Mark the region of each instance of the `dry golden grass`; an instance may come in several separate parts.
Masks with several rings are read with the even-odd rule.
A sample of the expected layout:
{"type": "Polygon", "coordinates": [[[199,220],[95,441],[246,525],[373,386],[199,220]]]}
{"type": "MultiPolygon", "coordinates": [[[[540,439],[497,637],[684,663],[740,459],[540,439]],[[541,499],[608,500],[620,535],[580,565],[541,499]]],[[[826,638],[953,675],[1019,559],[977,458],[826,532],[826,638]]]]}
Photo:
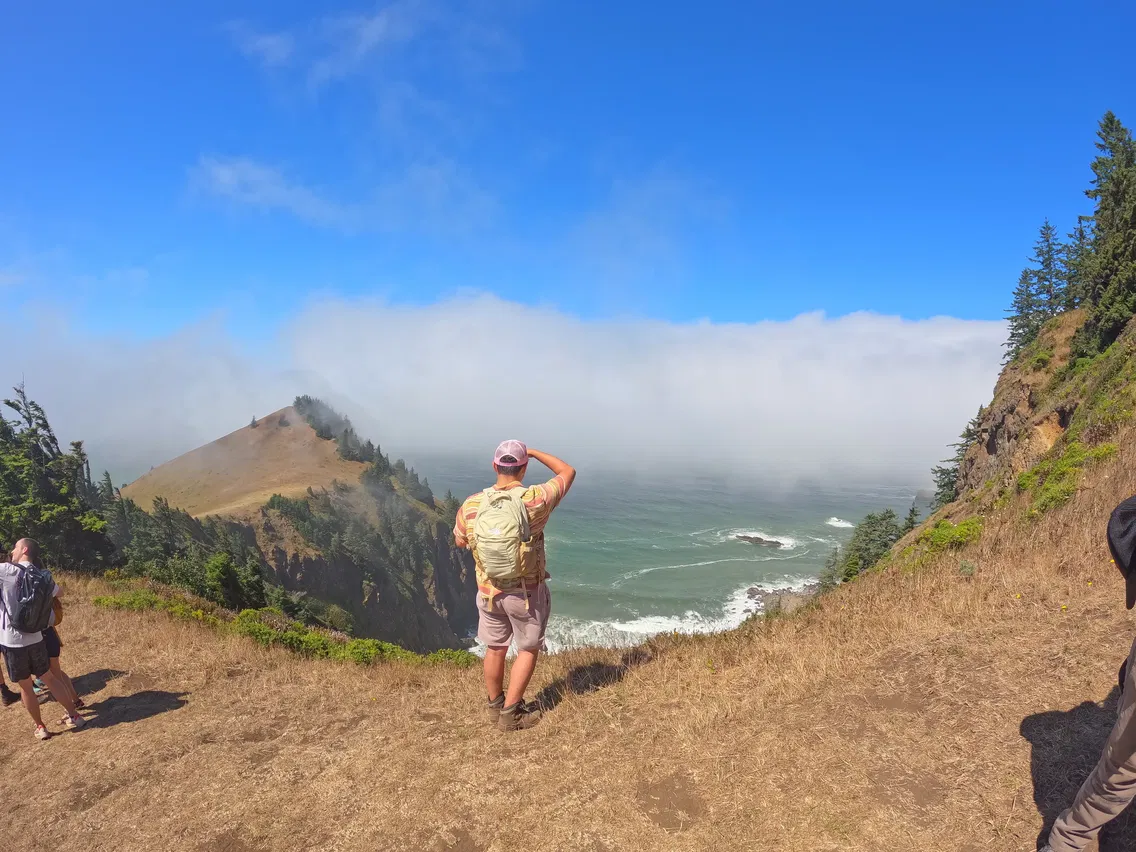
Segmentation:
{"type": "MultiPolygon", "coordinates": [[[[1113,718],[1115,672],[1132,639],[1133,621],[1123,608],[1122,585],[1102,539],[1107,512],[1129,492],[1136,448],[1126,441],[1116,462],[1093,472],[1073,503],[1032,524],[1015,505],[988,522],[981,542],[917,570],[867,576],[790,617],[751,622],[737,631],[710,637],[661,637],[629,657],[612,650],[582,650],[543,659],[533,684],[557,705],[536,729],[506,736],[484,725],[479,671],[395,666],[369,668],[306,661],[165,617],[103,611],[87,603],[98,583],[71,579],[63,664],[88,689],[101,726],[37,744],[23,710],[13,706],[0,716],[6,740],[0,786],[11,826],[30,832],[22,847],[134,850],[415,850],[481,852],[524,850],[902,850],[1032,850],[1045,821],[1066,805],[1096,758],[1113,718]],[[958,572],[961,556],[977,564],[973,578],[958,572]]],[[[1136,818],[1106,832],[1101,849],[1111,852],[1135,848],[1136,818]]]]}
{"type": "Polygon", "coordinates": [[[329,488],[335,479],[348,484],[357,482],[366,465],[339,459],[336,442],[322,440],[290,406],[261,419],[257,428],[245,427],[153,469],[123,489],[123,494],[149,511],[155,497],[164,497],[172,506],[183,509],[193,515],[242,515],[259,508],[275,493],[290,496],[301,496],[308,487],[329,488]]]}

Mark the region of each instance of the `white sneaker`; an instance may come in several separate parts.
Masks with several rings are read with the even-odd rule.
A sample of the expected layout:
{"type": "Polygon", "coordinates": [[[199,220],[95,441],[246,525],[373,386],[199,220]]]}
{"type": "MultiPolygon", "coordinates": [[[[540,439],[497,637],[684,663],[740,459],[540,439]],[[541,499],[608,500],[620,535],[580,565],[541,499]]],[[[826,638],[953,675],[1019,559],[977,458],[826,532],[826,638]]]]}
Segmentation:
{"type": "Polygon", "coordinates": [[[35,736],[38,740],[45,741],[51,738],[52,736],[51,732],[43,725],[37,725],[35,732],[35,736]]]}
{"type": "Polygon", "coordinates": [[[61,724],[68,730],[76,730],[82,727],[86,724],[86,720],[82,717],[77,715],[75,716],[68,716],[61,720],[61,724]]]}

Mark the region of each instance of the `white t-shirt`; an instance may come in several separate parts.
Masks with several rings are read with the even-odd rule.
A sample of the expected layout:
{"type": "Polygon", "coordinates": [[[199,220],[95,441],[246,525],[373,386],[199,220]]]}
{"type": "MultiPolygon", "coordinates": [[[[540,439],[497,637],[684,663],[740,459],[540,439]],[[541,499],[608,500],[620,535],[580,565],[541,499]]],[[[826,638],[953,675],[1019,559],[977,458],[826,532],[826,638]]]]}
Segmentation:
{"type": "MultiPolygon", "coordinates": [[[[17,581],[21,567],[30,564],[25,562],[18,564],[3,561],[0,565],[0,620],[0,645],[13,648],[32,646],[43,640],[42,632],[28,633],[21,633],[10,626],[8,616],[11,601],[15,598],[17,590],[17,581]]],[[[56,583],[53,594],[58,596],[61,590],[56,583]]]]}

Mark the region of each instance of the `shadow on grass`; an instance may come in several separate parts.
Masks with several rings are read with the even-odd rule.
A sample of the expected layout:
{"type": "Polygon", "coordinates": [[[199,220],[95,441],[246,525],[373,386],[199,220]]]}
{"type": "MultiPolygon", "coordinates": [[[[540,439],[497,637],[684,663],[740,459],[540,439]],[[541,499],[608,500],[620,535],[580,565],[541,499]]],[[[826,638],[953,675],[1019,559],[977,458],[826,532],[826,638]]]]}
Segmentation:
{"type": "Polygon", "coordinates": [[[652,658],[651,654],[641,649],[633,649],[624,653],[619,664],[597,661],[574,667],[569,672],[566,677],[557,679],[542,689],[536,696],[536,700],[546,712],[556,708],[568,694],[585,694],[597,691],[620,682],[630,670],[650,662],[652,658]]]}
{"type": "Polygon", "coordinates": [[[126,672],[117,670],[104,668],[75,677],[71,680],[77,693],[81,696],[96,693],[102,690],[110,681],[128,674],[126,672]]]}
{"type": "MultiPolygon", "coordinates": [[[[1102,704],[1087,701],[1067,711],[1049,711],[1028,716],[1021,722],[1021,735],[1031,743],[1031,770],[1036,808],[1043,819],[1043,827],[1038,839],[1039,847],[1044,844],[1053,825],[1060,813],[1071,805],[1080,787],[1096,765],[1117,717],[1119,689],[1115,687],[1102,704]]],[[[1130,852],[1136,848],[1136,809],[1130,807],[1103,828],[1099,836],[1099,852],[1130,852]]]]}
{"type": "Polygon", "coordinates": [[[105,728],[138,721],[180,708],[186,704],[185,693],[176,693],[158,690],[144,690],[125,696],[110,697],[89,707],[94,715],[87,718],[86,728],[105,728]]]}

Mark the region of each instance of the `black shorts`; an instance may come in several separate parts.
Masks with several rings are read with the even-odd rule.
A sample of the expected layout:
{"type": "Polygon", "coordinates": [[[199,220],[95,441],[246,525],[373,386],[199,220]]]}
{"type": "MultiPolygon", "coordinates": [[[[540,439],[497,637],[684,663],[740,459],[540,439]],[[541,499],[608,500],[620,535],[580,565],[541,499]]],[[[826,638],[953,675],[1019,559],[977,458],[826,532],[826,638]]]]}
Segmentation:
{"type": "Polygon", "coordinates": [[[49,658],[55,659],[60,657],[63,644],[55,628],[52,625],[43,631],[43,636],[49,658]]]}
{"type": "Polygon", "coordinates": [[[38,677],[48,672],[50,666],[47,646],[43,640],[33,645],[25,647],[3,647],[3,654],[10,679],[16,683],[26,680],[34,675],[38,677]]]}

